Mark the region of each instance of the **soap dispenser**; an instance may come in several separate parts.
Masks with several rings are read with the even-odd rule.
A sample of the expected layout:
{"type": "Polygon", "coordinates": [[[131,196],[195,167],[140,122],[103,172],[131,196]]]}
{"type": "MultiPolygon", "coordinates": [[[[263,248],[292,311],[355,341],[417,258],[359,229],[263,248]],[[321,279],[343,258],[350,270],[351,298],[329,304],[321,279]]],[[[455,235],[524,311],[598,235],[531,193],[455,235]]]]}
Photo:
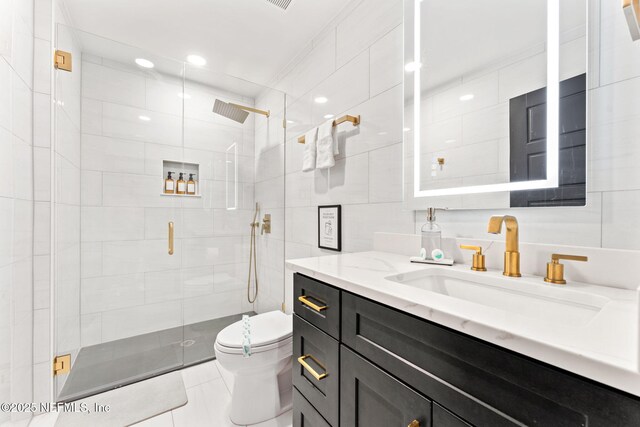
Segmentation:
{"type": "Polygon", "coordinates": [[[171,175],[175,173],[176,172],[173,172],[169,171],[164,183],[164,193],[167,194],[174,194],[175,192],[175,182],[171,175]]]}
{"type": "Polygon", "coordinates": [[[427,222],[421,227],[421,243],[422,247],[426,252],[426,257],[430,259],[443,259],[443,254],[441,248],[441,227],[436,222],[436,208],[428,208],[427,213],[427,222]]]}
{"type": "Polygon", "coordinates": [[[194,173],[189,173],[189,178],[187,182],[187,191],[186,191],[188,195],[195,195],[196,193],[196,183],[194,179],[193,180],[194,173]]]}
{"type": "Polygon", "coordinates": [[[184,173],[180,171],[179,176],[179,177],[177,181],[177,189],[176,194],[185,194],[186,190],[186,184],[183,178],[184,173]]]}

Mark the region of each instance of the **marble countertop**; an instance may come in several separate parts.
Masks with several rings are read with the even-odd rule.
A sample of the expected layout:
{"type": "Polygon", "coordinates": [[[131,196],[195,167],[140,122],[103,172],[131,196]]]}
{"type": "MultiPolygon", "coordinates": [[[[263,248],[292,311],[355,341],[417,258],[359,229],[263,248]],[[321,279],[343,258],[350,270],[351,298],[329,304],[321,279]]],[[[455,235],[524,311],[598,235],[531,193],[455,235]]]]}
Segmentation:
{"type": "Polygon", "coordinates": [[[493,307],[453,297],[388,279],[392,276],[404,274],[408,277],[419,275],[421,271],[430,270],[427,274],[437,273],[436,269],[447,269],[452,275],[477,274],[485,281],[495,279],[496,283],[512,280],[514,285],[522,283],[522,287],[540,294],[543,302],[545,293],[553,292],[559,286],[545,283],[541,277],[529,275],[516,279],[503,278],[501,271],[470,272],[468,265],[457,264],[451,267],[410,263],[407,256],[383,252],[364,252],[299,259],[287,261],[287,268],[340,288],[450,328],[630,393],[640,397],[640,374],[638,370],[638,291],[573,282],[560,286],[564,295],[575,295],[605,303],[593,317],[581,323],[557,321],[562,315],[563,305],[544,306],[544,312],[523,314],[500,308],[499,304],[493,307]]]}

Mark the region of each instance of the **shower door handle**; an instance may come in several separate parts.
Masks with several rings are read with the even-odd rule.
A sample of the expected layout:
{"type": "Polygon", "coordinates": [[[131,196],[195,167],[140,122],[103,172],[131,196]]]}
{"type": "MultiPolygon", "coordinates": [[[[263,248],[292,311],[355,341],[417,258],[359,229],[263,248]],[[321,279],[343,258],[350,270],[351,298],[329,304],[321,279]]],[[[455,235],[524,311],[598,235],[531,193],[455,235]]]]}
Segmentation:
{"type": "Polygon", "coordinates": [[[173,256],[174,252],[174,223],[169,221],[168,226],[168,254],[173,256]]]}

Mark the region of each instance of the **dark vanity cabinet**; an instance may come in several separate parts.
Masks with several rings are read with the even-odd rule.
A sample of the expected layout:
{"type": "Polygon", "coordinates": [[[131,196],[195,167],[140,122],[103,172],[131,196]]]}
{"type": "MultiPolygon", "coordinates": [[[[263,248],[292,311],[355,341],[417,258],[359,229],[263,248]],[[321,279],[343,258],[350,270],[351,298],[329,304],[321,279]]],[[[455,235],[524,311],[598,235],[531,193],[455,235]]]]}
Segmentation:
{"type": "Polygon", "coordinates": [[[370,427],[557,426],[640,426],[640,399],[524,356],[328,285],[300,274],[294,274],[294,367],[293,371],[294,397],[294,426],[370,427]]]}

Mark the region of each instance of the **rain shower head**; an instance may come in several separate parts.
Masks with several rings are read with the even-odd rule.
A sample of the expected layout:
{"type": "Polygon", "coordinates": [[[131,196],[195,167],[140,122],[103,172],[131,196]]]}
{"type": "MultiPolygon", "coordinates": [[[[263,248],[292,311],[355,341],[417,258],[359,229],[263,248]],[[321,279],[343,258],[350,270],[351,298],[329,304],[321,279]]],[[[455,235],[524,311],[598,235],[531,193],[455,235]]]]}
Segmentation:
{"type": "Polygon", "coordinates": [[[288,8],[292,0],[267,0],[268,2],[273,4],[285,10],[288,8]]]}
{"type": "Polygon", "coordinates": [[[229,103],[216,99],[213,108],[213,112],[235,121],[239,123],[244,123],[249,114],[248,112],[236,107],[229,103]]]}
{"type": "Polygon", "coordinates": [[[244,123],[250,112],[261,114],[269,118],[270,112],[232,103],[229,103],[216,99],[212,111],[217,114],[235,121],[239,123],[244,123]]]}

